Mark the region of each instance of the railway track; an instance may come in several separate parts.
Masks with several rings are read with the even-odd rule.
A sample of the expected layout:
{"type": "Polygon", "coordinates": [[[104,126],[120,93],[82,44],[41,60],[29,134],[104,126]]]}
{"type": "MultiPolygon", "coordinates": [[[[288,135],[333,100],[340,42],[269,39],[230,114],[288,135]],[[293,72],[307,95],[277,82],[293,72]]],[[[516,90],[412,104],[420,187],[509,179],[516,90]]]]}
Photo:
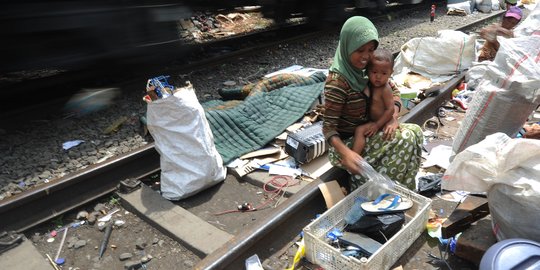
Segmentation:
{"type": "MultiPolygon", "coordinates": [[[[114,191],[119,181],[129,178],[140,178],[159,171],[159,156],[151,143],[141,149],[115,158],[60,179],[55,180],[12,197],[0,201],[0,230],[23,232],[27,229],[114,191]]],[[[247,256],[256,253],[265,259],[275,256],[276,251],[283,250],[316,213],[324,212],[324,201],[318,190],[317,185],[322,182],[340,177],[342,172],[335,170],[330,170],[319,179],[310,183],[277,207],[271,214],[260,220],[213,252],[209,253],[195,268],[200,269],[241,269],[247,256]],[[270,245],[274,253],[267,250],[270,245]]],[[[438,107],[449,98],[451,91],[459,81],[459,77],[446,84],[437,96],[428,98],[400,120],[404,122],[408,122],[420,124],[433,115],[438,107]]],[[[479,24],[484,23],[485,19],[476,21],[472,24],[458,29],[465,30],[479,24]]],[[[234,54],[226,57],[236,57],[234,54]]],[[[494,18],[500,14],[493,14],[494,18]]],[[[298,36],[290,38],[298,39],[298,36]]]]}

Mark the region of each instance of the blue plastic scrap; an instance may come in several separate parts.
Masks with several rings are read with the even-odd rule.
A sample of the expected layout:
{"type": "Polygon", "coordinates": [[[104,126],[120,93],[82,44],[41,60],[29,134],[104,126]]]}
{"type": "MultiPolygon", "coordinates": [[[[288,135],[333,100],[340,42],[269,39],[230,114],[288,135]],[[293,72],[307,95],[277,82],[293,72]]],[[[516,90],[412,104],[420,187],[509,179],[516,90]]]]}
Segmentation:
{"type": "Polygon", "coordinates": [[[150,86],[154,86],[156,90],[154,90],[159,98],[163,98],[169,96],[168,92],[164,89],[167,88],[171,90],[175,88],[173,86],[169,84],[168,79],[171,76],[166,75],[162,75],[149,79],[146,87],[150,86]]]}
{"type": "Polygon", "coordinates": [[[336,228],[334,228],[328,232],[326,236],[328,238],[334,241],[338,240],[339,237],[343,236],[343,235],[342,231],[336,228]]]}

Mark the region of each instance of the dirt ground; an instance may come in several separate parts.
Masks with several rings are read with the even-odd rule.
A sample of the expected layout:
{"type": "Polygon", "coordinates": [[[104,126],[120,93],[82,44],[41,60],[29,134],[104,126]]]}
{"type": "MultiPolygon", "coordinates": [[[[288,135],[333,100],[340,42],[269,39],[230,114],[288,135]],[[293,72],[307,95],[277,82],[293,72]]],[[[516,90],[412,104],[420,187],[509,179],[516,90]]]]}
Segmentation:
{"type": "Polygon", "coordinates": [[[87,222],[75,228],[71,227],[68,228],[63,248],[59,253],[59,258],[65,258],[65,263],[59,268],[72,270],[81,269],[172,269],[190,269],[201,260],[198,256],[138,218],[137,216],[125,210],[120,204],[115,196],[107,196],[97,203],[92,203],[81,208],[61,216],[51,222],[46,223],[27,232],[26,237],[32,241],[44,258],[48,255],[55,259],[63,237],[64,231],[58,232],[53,238],[54,232],[77,221],[77,214],[99,212],[99,218],[115,209],[120,210],[112,215],[111,222],[124,222],[123,226],[114,225],[107,245],[102,257],[99,257],[99,250],[105,234],[104,226],[99,225],[97,220],[92,226],[87,222]]]}

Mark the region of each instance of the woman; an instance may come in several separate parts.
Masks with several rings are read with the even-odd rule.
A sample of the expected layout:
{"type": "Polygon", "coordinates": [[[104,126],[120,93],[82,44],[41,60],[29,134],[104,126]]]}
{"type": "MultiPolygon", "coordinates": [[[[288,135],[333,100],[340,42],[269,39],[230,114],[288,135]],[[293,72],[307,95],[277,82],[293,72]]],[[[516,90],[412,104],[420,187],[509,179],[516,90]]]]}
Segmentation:
{"type": "Polygon", "coordinates": [[[365,69],[372,54],[378,45],[378,33],[374,25],[365,17],[355,16],[346,21],[341,31],[339,43],[325,86],[325,108],[323,128],[323,132],[330,145],[329,158],[332,164],[346,169],[356,177],[351,177],[351,188],[355,189],[363,183],[358,175],[361,173],[360,163],[363,158],[378,172],[386,175],[393,180],[399,181],[410,189],[415,189],[415,176],[419,168],[423,138],[422,132],[419,126],[412,124],[399,124],[397,118],[401,105],[399,91],[394,87],[395,112],[392,120],[384,126],[382,131],[367,139],[362,156],[354,152],[351,148],[354,140],[353,135],[356,127],[369,122],[369,103],[370,99],[364,91],[368,81],[365,69]]]}

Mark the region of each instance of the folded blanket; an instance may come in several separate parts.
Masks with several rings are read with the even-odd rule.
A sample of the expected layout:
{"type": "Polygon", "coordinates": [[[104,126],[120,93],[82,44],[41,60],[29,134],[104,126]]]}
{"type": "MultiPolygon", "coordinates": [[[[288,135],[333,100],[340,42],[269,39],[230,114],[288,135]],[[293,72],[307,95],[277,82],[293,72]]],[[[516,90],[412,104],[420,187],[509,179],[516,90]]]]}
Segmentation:
{"type": "Polygon", "coordinates": [[[258,149],[270,142],[292,124],[299,120],[310,108],[323,91],[325,78],[324,73],[315,73],[307,79],[300,80],[290,85],[283,87],[275,77],[263,80],[261,84],[269,86],[275,85],[280,88],[272,89],[266,86],[262,89],[256,83],[257,91],[252,92],[242,101],[227,102],[217,101],[210,101],[202,104],[212,131],[216,148],[222,157],[224,163],[228,163],[234,159],[244,154],[258,149]],[[270,84],[265,80],[272,80],[277,83],[270,84]]]}

